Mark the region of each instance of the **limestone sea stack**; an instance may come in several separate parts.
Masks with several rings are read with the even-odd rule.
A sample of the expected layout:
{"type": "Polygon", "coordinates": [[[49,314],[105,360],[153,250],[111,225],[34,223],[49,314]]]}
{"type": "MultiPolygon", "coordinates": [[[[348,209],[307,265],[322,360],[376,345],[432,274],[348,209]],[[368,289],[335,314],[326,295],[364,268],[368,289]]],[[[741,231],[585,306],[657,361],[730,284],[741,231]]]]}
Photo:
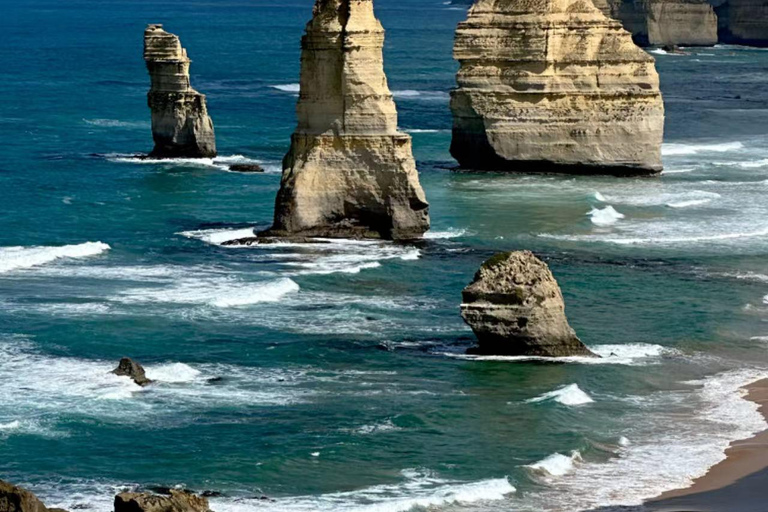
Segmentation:
{"type": "Polygon", "coordinates": [[[157,158],[211,158],[217,156],[213,123],[207,112],[205,96],[191,87],[189,74],[190,60],[176,35],[167,32],[158,24],[150,24],[144,33],[144,56],[151,80],[151,88],[148,94],[148,102],[152,117],[152,129],[155,146],[150,156],[157,158]]]}
{"type": "Polygon", "coordinates": [[[461,63],[457,78],[458,86],[452,93],[451,106],[454,118],[452,154],[464,168],[526,172],[550,172],[579,174],[654,175],[662,171],[661,152],[664,118],[664,109],[654,59],[636,45],[618,21],[608,18],[589,0],[477,0],[456,32],[454,56],[461,63]]]}
{"type": "Polygon", "coordinates": [[[419,238],[429,227],[428,204],[421,186],[412,152],[411,137],[397,130],[397,112],[383,69],[384,30],[374,14],[373,0],[316,0],[313,17],[302,40],[300,91],[297,108],[298,126],[292,137],[290,150],[284,159],[282,183],[276,200],[274,226],[262,235],[284,237],[333,237],[403,239],[419,238]]]}
{"type": "Polygon", "coordinates": [[[563,357],[570,356],[595,356],[579,339],[567,321],[562,293],[548,266],[529,251],[499,253],[483,264],[476,274],[473,283],[463,290],[462,317],[477,336],[479,345],[470,352],[485,355],[563,357]]]}
{"type": "Polygon", "coordinates": [[[718,17],[718,25],[721,43],[748,45],[760,47],[768,47],[768,4],[762,0],[723,0],[713,0],[718,17]]]}

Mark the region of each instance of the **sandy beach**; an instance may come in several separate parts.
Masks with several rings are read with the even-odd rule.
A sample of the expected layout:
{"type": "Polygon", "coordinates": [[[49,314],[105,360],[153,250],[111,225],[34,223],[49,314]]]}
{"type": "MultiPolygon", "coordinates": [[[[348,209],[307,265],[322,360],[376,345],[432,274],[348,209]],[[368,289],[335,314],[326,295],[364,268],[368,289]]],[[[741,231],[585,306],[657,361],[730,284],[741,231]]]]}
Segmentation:
{"type": "MultiPolygon", "coordinates": [[[[726,452],[727,459],[711,468],[707,474],[697,480],[688,488],[670,491],[646,503],[647,510],[670,512],[765,512],[768,508],[765,491],[768,486],[768,431],[764,431],[749,439],[734,442],[726,452]]],[[[748,386],[748,399],[757,403],[762,414],[768,419],[768,379],[756,382],[748,386]]]]}

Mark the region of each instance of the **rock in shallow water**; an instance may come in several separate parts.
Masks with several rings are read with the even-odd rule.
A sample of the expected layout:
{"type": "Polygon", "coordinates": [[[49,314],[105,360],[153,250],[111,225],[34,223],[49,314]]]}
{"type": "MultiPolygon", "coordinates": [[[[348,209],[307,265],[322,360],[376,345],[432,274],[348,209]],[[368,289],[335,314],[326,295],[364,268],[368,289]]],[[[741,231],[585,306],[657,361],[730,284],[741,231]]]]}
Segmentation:
{"type": "Polygon", "coordinates": [[[154,382],[146,377],[144,368],[138,363],[129,358],[122,358],[118,366],[112,373],[119,376],[126,376],[132,379],[137,385],[144,387],[154,382]]]}
{"type": "Polygon", "coordinates": [[[198,496],[190,492],[171,489],[168,496],[164,496],[146,493],[123,493],[119,494],[115,497],[114,508],[114,512],[211,512],[209,506],[208,500],[204,497],[198,496]]]}
{"type": "Polygon", "coordinates": [[[283,177],[276,204],[274,225],[265,235],[281,237],[323,237],[405,239],[420,238],[429,228],[428,204],[420,184],[412,150],[411,137],[397,130],[397,111],[384,73],[382,51],[385,32],[374,14],[372,0],[316,0],[313,20],[308,24],[302,41],[301,88],[297,107],[298,127],[293,135],[291,147],[283,162],[283,177]]]}
{"type": "Polygon", "coordinates": [[[0,512],[67,512],[61,509],[48,509],[33,493],[22,488],[0,480],[0,512]]]}
{"type": "Polygon", "coordinates": [[[148,102],[152,115],[152,129],[155,146],[150,156],[154,158],[211,158],[217,156],[213,123],[208,115],[205,96],[191,87],[189,75],[190,60],[176,35],[167,32],[158,24],[150,24],[144,33],[144,57],[151,79],[151,88],[148,94],[148,102]]]}
{"type": "Polygon", "coordinates": [[[470,351],[475,354],[492,355],[520,355],[554,357],[579,356],[595,356],[579,339],[567,321],[562,293],[548,266],[529,251],[499,253],[484,263],[476,274],[473,283],[463,290],[462,316],[478,337],[479,346],[470,351]]]}
{"type": "Polygon", "coordinates": [[[654,59],[636,45],[618,21],[608,18],[589,0],[478,0],[469,11],[468,19],[457,27],[454,55],[461,65],[451,103],[454,119],[451,153],[464,168],[501,170],[521,172],[549,172],[585,174],[639,175],[658,174],[662,169],[661,152],[664,118],[664,110],[654,59]]]}

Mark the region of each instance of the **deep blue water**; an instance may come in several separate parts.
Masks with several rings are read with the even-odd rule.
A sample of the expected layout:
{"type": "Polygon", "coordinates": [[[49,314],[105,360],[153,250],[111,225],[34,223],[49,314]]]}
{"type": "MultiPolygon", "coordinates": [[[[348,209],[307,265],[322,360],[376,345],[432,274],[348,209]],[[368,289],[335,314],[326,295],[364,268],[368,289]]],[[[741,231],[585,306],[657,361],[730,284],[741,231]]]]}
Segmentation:
{"type": "Polygon", "coordinates": [[[0,478],[28,485],[50,504],[107,512],[116,489],[164,484],[223,492],[212,504],[215,511],[405,511],[430,505],[439,510],[576,510],[638,501],[690,481],[720,459],[726,444],[766,426],[737,389],[767,374],[768,312],[768,93],[765,89],[768,52],[732,46],[693,50],[686,56],[656,54],[667,110],[666,175],[656,180],[516,176],[451,172],[448,96],[457,66],[451,56],[453,29],[466,13],[433,0],[377,0],[377,12],[387,31],[385,65],[404,129],[412,132],[422,182],[432,207],[433,233],[418,245],[340,242],[325,246],[286,245],[243,249],[222,248],[221,241],[270,225],[281,160],[293,129],[298,73],[300,35],[311,14],[311,1],[44,1],[1,2],[0,156],[0,478]],[[482,261],[498,250],[533,249],[548,261],[564,289],[570,321],[586,343],[607,356],[600,364],[468,359],[462,355],[474,338],[458,315],[460,293],[482,261]],[[222,158],[211,162],[135,162],[124,157],[151,149],[142,46],[143,27],[158,22],[180,36],[192,59],[192,84],[207,95],[222,158]],[[143,362],[158,384],[144,391],[108,373],[125,354],[143,362]],[[225,172],[226,161],[260,161],[269,171],[261,176],[225,172]],[[276,502],[247,499],[263,493],[276,502]]]}

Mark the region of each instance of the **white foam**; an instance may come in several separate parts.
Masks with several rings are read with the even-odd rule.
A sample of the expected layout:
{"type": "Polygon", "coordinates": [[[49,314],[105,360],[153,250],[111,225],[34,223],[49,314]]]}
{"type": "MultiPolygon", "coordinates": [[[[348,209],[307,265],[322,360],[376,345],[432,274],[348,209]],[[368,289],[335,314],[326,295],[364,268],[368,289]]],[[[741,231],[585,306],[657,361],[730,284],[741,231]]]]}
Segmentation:
{"type": "Polygon", "coordinates": [[[449,93],[441,91],[399,90],[394,90],[392,93],[393,97],[403,99],[413,99],[436,100],[443,100],[449,98],[449,93]]]}
{"type": "Polygon", "coordinates": [[[567,406],[573,406],[582,405],[595,402],[595,401],[576,384],[572,384],[560,388],[550,392],[545,393],[538,397],[527,400],[528,403],[537,403],[551,400],[567,406]]]}
{"type": "Polygon", "coordinates": [[[19,269],[24,269],[47,264],[62,259],[92,257],[103,253],[110,249],[110,245],[100,242],[87,242],[82,244],[61,246],[0,247],[0,273],[4,273],[19,269]]]}
{"type": "Polygon", "coordinates": [[[449,239],[462,237],[466,234],[466,230],[464,229],[449,228],[449,229],[442,231],[435,231],[431,230],[424,234],[424,239],[449,239]]]}
{"type": "Polygon", "coordinates": [[[370,435],[374,434],[398,431],[403,430],[396,425],[390,420],[386,420],[386,421],[379,423],[370,424],[359,427],[352,432],[358,435],[370,435]]]}
{"type": "MultiPolygon", "coordinates": [[[[209,168],[214,168],[219,170],[228,171],[230,166],[236,164],[264,164],[262,160],[252,158],[241,155],[221,155],[214,158],[169,158],[165,159],[149,158],[139,158],[135,155],[125,154],[109,154],[105,157],[110,161],[120,163],[128,163],[144,165],[156,165],[209,168]]],[[[270,166],[264,166],[266,174],[281,172],[281,169],[270,166]]]]}
{"type": "Polygon", "coordinates": [[[417,134],[438,133],[450,133],[450,130],[434,129],[405,129],[401,130],[407,133],[417,134]]]}
{"type": "Polygon", "coordinates": [[[293,83],[292,84],[288,84],[274,85],[270,87],[285,92],[296,93],[300,93],[300,83],[293,83]]]}
{"type": "Polygon", "coordinates": [[[534,472],[543,474],[546,476],[560,477],[568,474],[574,471],[577,462],[581,461],[581,454],[577,451],[573,451],[569,457],[559,453],[555,453],[536,463],[525,466],[534,472]]]}
{"type": "Polygon", "coordinates": [[[516,491],[506,478],[491,479],[472,482],[464,482],[444,479],[427,470],[404,470],[402,474],[403,480],[400,484],[384,484],[353,491],[341,492],[310,496],[303,496],[279,498],[271,502],[245,501],[230,499],[211,499],[211,507],[220,512],[247,512],[251,511],[272,512],[405,512],[417,509],[424,509],[498,501],[516,491]]]}
{"type": "Polygon", "coordinates": [[[665,491],[689,486],[695,479],[705,474],[710,467],[724,459],[724,451],[732,441],[747,438],[768,427],[756,404],[745,399],[744,386],[767,376],[765,369],[745,369],[719,374],[699,381],[687,382],[688,388],[676,391],[661,391],[640,397],[635,397],[629,409],[624,412],[623,421],[632,431],[632,444],[623,443],[617,456],[601,462],[579,462],[568,468],[568,461],[560,459],[561,467],[570,469],[567,477],[547,479],[548,490],[529,494],[519,508],[538,510],[584,510],[618,506],[636,506],[665,491]]]}
{"type": "Polygon", "coordinates": [[[592,223],[598,226],[606,226],[614,224],[619,220],[625,218],[625,215],[615,210],[612,206],[609,205],[602,209],[594,208],[587,214],[591,217],[592,223]]]}
{"type": "Polygon", "coordinates": [[[660,346],[651,344],[636,343],[618,345],[610,344],[589,346],[590,350],[601,357],[586,357],[582,356],[566,357],[518,356],[490,356],[452,353],[443,353],[443,355],[455,358],[476,361],[490,361],[515,363],[537,361],[543,362],[584,364],[597,365],[603,364],[622,365],[643,365],[657,363],[662,356],[680,355],[677,351],[660,346]]]}
{"type": "Polygon", "coordinates": [[[618,441],[619,446],[623,447],[627,447],[631,445],[631,441],[626,437],[625,436],[621,436],[618,441]]]}
{"type": "Polygon", "coordinates": [[[184,363],[173,363],[169,364],[156,366],[148,366],[146,369],[146,375],[149,379],[160,382],[173,383],[188,383],[193,382],[199,379],[201,375],[200,371],[184,363]]]}
{"type": "Polygon", "coordinates": [[[83,119],[85,123],[93,126],[109,128],[150,128],[150,123],[146,121],[124,121],[112,119],[83,119]]]}
{"type": "Polygon", "coordinates": [[[677,202],[673,202],[667,203],[667,206],[674,208],[683,208],[695,206],[699,206],[710,203],[713,199],[695,199],[691,200],[677,202]]]}
{"type": "Polygon", "coordinates": [[[726,143],[700,144],[696,143],[687,144],[683,143],[665,143],[662,147],[662,154],[666,156],[694,155],[701,153],[722,153],[741,150],[745,146],[740,142],[728,142],[726,143]]]}
{"type": "Polygon", "coordinates": [[[300,286],[289,278],[283,278],[272,281],[262,282],[255,282],[245,281],[225,274],[196,277],[192,276],[172,282],[169,286],[159,287],[144,287],[125,290],[112,300],[127,303],[165,303],[205,305],[220,308],[226,308],[253,305],[261,303],[277,302],[287,295],[298,292],[300,286]]]}
{"type": "Polygon", "coordinates": [[[649,53],[652,53],[660,55],[668,55],[668,52],[660,48],[656,48],[649,51],[649,53]]]}
{"type": "Polygon", "coordinates": [[[15,420],[8,423],[0,423],[0,431],[6,431],[19,429],[21,427],[21,423],[19,420],[15,420]]]}
{"type": "Polygon", "coordinates": [[[211,229],[187,231],[181,232],[176,234],[189,238],[201,240],[207,243],[215,245],[220,245],[226,242],[237,240],[245,238],[250,238],[255,236],[254,228],[246,228],[236,229],[227,228],[223,229],[211,229]]]}
{"type": "Polygon", "coordinates": [[[602,193],[598,191],[595,191],[593,195],[594,199],[601,202],[606,202],[606,200],[602,193]]]}

